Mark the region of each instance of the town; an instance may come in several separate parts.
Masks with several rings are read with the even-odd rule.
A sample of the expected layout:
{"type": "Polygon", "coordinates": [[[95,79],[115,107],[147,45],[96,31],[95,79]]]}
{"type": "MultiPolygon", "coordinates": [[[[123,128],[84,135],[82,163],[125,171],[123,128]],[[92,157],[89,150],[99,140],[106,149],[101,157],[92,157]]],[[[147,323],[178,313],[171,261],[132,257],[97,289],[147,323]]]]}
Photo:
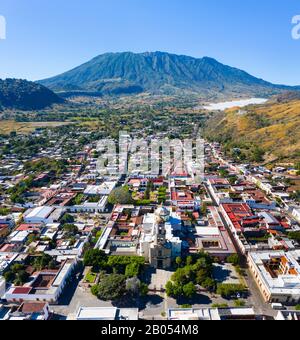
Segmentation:
{"type": "MultiPolygon", "coordinates": [[[[172,164],[168,172],[154,175],[142,166],[138,170],[128,171],[119,175],[112,170],[115,166],[97,150],[98,136],[93,130],[60,128],[53,129],[38,129],[26,135],[11,133],[10,138],[0,137],[1,158],[0,163],[0,320],[238,320],[298,320],[300,316],[300,234],[299,165],[266,167],[259,165],[240,163],[227,156],[220,143],[204,141],[204,175],[201,182],[196,181],[187,164],[172,164]],[[98,164],[102,156],[104,168],[100,170],[98,164]]],[[[166,137],[166,131],[149,135],[149,140],[166,137]]],[[[130,159],[140,158],[128,150],[130,159]]],[[[198,129],[194,125],[195,137],[198,129]]]]}

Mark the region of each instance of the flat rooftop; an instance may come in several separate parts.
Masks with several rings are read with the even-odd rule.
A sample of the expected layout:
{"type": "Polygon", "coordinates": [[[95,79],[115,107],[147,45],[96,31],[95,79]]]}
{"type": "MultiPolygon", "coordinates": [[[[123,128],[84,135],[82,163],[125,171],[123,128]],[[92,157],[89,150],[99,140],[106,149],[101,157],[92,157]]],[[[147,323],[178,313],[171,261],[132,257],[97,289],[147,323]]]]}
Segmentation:
{"type": "Polygon", "coordinates": [[[235,320],[244,319],[251,319],[251,320],[255,319],[256,315],[252,308],[228,308],[224,309],[204,308],[186,309],[180,308],[176,309],[168,309],[168,319],[176,321],[198,321],[196,320],[205,321],[217,321],[229,319],[237,319],[235,320]]]}
{"type": "Polygon", "coordinates": [[[81,307],[78,312],[76,318],[78,320],[99,320],[97,321],[106,320],[138,320],[138,309],[122,309],[110,307],[102,307],[104,308],[98,307],[81,307]]]}
{"type": "Polygon", "coordinates": [[[258,252],[250,253],[249,256],[255,264],[256,268],[260,274],[261,278],[272,294],[276,294],[281,295],[286,294],[300,296],[300,250],[293,251],[287,252],[282,251],[258,252]]]}
{"type": "Polygon", "coordinates": [[[35,208],[28,213],[25,217],[27,219],[37,218],[40,219],[46,219],[54,210],[54,208],[53,207],[41,206],[43,207],[39,207],[35,208]]]}

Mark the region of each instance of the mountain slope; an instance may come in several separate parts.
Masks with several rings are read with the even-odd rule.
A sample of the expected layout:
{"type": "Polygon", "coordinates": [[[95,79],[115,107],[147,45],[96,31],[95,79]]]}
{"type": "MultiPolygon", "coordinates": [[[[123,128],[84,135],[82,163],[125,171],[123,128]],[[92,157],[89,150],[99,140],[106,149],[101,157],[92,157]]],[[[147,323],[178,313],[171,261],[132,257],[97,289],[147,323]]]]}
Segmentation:
{"type": "Polygon", "coordinates": [[[61,103],[64,101],[50,90],[43,86],[35,83],[24,80],[11,79],[1,80],[0,78],[0,109],[10,109],[31,110],[42,109],[53,104],[57,103],[61,103]]]}
{"type": "Polygon", "coordinates": [[[216,114],[207,122],[206,134],[209,139],[222,142],[228,150],[235,148],[240,148],[243,154],[247,156],[254,150],[256,153],[258,148],[266,153],[265,159],[270,160],[276,158],[295,161],[300,159],[300,99],[281,102],[270,102],[262,105],[250,106],[241,110],[237,109],[232,109],[225,112],[216,114]]]}
{"type": "Polygon", "coordinates": [[[275,85],[254,77],[244,71],[224,65],[213,59],[206,57],[199,59],[160,52],[137,54],[126,52],[124,53],[110,53],[101,55],[82,65],[72,70],[52,78],[40,81],[40,83],[56,91],[96,91],[105,94],[132,93],[145,92],[169,94],[185,91],[193,92],[208,97],[220,97],[225,96],[229,97],[252,96],[269,96],[290,88],[283,86],[275,85]]]}

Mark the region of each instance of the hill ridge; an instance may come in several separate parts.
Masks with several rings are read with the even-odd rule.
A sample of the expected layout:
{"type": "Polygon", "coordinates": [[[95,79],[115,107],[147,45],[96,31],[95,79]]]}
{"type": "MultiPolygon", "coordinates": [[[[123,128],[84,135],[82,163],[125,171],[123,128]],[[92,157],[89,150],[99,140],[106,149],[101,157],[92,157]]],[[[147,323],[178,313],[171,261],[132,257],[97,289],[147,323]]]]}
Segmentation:
{"type": "Polygon", "coordinates": [[[219,98],[246,96],[270,96],[288,90],[300,90],[300,87],[293,87],[273,84],[262,79],[255,77],[240,69],[223,64],[211,57],[196,58],[184,55],[179,55],[156,51],[139,53],[128,52],[106,53],[98,56],[85,63],[57,76],[38,81],[39,83],[57,91],[85,91],[98,92],[104,94],[115,94],[147,92],[158,94],[195,93],[206,98],[214,97],[219,98]]]}

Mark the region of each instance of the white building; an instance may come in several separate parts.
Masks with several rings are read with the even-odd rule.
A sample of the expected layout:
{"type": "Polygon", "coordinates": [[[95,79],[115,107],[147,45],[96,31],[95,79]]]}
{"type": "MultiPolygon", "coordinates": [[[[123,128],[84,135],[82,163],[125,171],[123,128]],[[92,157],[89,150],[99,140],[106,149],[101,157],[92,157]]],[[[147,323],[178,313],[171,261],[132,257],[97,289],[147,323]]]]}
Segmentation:
{"type": "Polygon", "coordinates": [[[13,228],[15,224],[15,220],[14,220],[13,216],[9,215],[7,216],[0,216],[0,224],[2,225],[6,225],[10,228],[13,228]]]}
{"type": "Polygon", "coordinates": [[[111,321],[115,320],[128,321],[138,321],[138,309],[132,308],[125,308],[103,307],[80,307],[75,317],[74,315],[68,315],[68,320],[87,321],[111,321]]]}
{"type": "Polygon", "coordinates": [[[289,303],[296,304],[300,302],[300,250],[285,252],[284,251],[258,252],[249,253],[248,258],[249,267],[256,282],[266,302],[273,303],[289,303]]]}
{"type": "Polygon", "coordinates": [[[9,302],[38,301],[53,303],[57,303],[67,283],[69,278],[76,266],[77,262],[73,260],[67,260],[63,262],[60,268],[57,272],[46,270],[36,273],[31,278],[30,283],[25,285],[21,287],[13,286],[9,288],[5,295],[5,299],[9,302]]]}
{"type": "Polygon", "coordinates": [[[108,196],[102,196],[99,202],[89,202],[87,201],[80,205],[75,205],[67,208],[68,210],[69,211],[73,213],[101,213],[105,212],[106,207],[108,202],[108,196]]]}
{"type": "Polygon", "coordinates": [[[18,254],[16,253],[0,253],[0,275],[2,275],[10,266],[18,256],[18,254]]]}
{"type": "Polygon", "coordinates": [[[116,187],[117,183],[116,181],[106,181],[99,185],[89,185],[84,192],[85,195],[90,196],[108,196],[113,190],[116,187]]]}
{"type": "Polygon", "coordinates": [[[285,310],[283,311],[279,311],[276,317],[275,318],[276,321],[300,321],[300,311],[291,311],[285,310]]]}
{"type": "Polygon", "coordinates": [[[4,320],[13,321],[22,321],[26,320],[39,321],[43,321],[48,320],[50,315],[50,311],[49,304],[46,302],[25,302],[21,304],[17,310],[12,309],[5,315],[4,320]]]}
{"type": "Polygon", "coordinates": [[[24,222],[27,223],[40,224],[38,223],[51,224],[58,221],[62,215],[63,214],[63,210],[61,209],[57,209],[53,207],[45,206],[40,206],[42,207],[37,207],[33,209],[30,209],[25,213],[24,218],[24,222]]]}
{"type": "Polygon", "coordinates": [[[181,230],[181,220],[180,216],[172,212],[171,209],[164,208],[160,208],[153,214],[146,214],[144,218],[141,238],[140,239],[140,244],[139,255],[144,256],[147,261],[151,260],[150,259],[151,247],[155,244],[157,233],[157,228],[159,220],[163,219],[166,234],[165,237],[167,242],[171,243],[172,253],[172,257],[173,259],[181,255],[182,246],[182,242],[180,238],[174,235],[174,233],[181,230]]]}
{"type": "Polygon", "coordinates": [[[176,308],[172,309],[169,309],[167,315],[169,321],[211,321],[234,320],[255,320],[258,318],[255,312],[252,308],[220,308],[222,309],[214,308],[194,308],[196,309],[190,308],[185,309],[183,308],[176,308]]]}
{"type": "Polygon", "coordinates": [[[293,211],[293,216],[300,224],[300,208],[295,208],[293,211]]]}
{"type": "Polygon", "coordinates": [[[0,276],[0,299],[4,296],[6,289],[6,282],[3,276],[0,276]]]}
{"type": "Polygon", "coordinates": [[[8,239],[10,243],[19,244],[24,244],[26,241],[30,233],[27,231],[15,231],[9,235],[8,238],[8,239]]]}

